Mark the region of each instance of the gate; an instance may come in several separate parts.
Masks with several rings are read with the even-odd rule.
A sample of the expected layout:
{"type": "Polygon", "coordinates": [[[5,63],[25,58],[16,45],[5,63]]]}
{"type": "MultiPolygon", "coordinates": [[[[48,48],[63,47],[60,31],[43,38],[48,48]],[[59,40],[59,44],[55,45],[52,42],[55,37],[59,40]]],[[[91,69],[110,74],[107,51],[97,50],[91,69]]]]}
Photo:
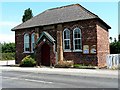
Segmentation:
{"type": "Polygon", "coordinates": [[[107,68],[114,68],[112,67],[118,68],[118,67],[120,64],[120,54],[110,54],[108,55],[107,56],[106,62],[107,64],[107,68]]]}

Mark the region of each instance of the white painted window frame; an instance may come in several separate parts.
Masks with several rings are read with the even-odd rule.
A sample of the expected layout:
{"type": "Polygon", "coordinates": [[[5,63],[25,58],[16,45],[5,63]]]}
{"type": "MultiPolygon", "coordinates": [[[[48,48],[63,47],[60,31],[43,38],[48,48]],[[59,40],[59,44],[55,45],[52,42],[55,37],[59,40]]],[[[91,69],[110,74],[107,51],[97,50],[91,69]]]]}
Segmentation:
{"type": "MultiPolygon", "coordinates": [[[[25,42],[26,35],[30,36],[28,35],[30,34],[26,33],[24,35],[24,53],[30,53],[30,51],[26,51],[25,48],[26,48],[25,44],[27,43],[29,46],[29,48],[30,50],[29,39],[28,42],[25,42]]],[[[31,37],[27,38],[30,39],[30,38],[31,37]]]]}
{"type": "Polygon", "coordinates": [[[33,51],[34,48],[33,43],[35,44],[35,33],[32,33],[31,36],[31,53],[34,53],[34,49],[33,51]]]}
{"type": "Polygon", "coordinates": [[[63,48],[64,52],[71,52],[71,47],[70,38],[68,39],[64,39],[64,32],[68,30],[69,32],[69,38],[70,36],[70,30],[67,28],[65,28],[63,32],[63,48]],[[69,49],[65,49],[65,43],[64,42],[65,40],[69,40],[69,46],[70,48],[69,49]]]}
{"type": "Polygon", "coordinates": [[[73,52],[82,52],[82,38],[81,29],[77,27],[77,28],[74,28],[73,33],[73,52]],[[81,49],[75,49],[75,41],[76,39],[80,39],[81,43],[80,41],[81,47],[81,49]],[[76,29],[78,29],[80,32],[80,38],[74,38],[74,33],[76,29]]]}

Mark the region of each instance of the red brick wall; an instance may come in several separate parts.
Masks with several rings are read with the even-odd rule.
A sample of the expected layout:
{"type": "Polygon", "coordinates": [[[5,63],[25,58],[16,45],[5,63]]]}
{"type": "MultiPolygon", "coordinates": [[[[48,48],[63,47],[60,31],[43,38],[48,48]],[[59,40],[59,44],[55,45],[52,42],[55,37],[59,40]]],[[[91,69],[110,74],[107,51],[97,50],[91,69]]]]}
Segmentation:
{"type": "Polygon", "coordinates": [[[98,62],[98,66],[101,67],[102,67],[106,66],[106,55],[109,54],[109,36],[107,28],[106,28],[103,26],[98,22],[97,25],[97,52],[98,62]]]}
{"type": "MultiPolygon", "coordinates": [[[[16,48],[16,52],[15,56],[16,64],[20,63],[23,58],[27,55],[30,55],[34,53],[24,53],[24,34],[27,33],[30,35],[31,35],[30,31],[28,30],[18,30],[16,31],[15,32],[15,42],[16,48]]],[[[31,32],[32,32],[32,31],[31,30],[31,32]]],[[[31,45],[30,44],[30,46],[31,46],[31,45]]]]}
{"type": "MultiPolygon", "coordinates": [[[[64,52],[63,55],[65,60],[74,60],[75,63],[83,63],[87,65],[91,64],[92,65],[104,66],[105,64],[106,53],[107,55],[109,52],[108,32],[105,30],[104,30],[105,28],[98,23],[96,22],[98,21],[94,20],[90,19],[92,20],[76,21],[77,22],[64,23],[62,24],[63,28],[62,32],[65,28],[71,29],[70,30],[71,47],[71,52],[64,52]],[[97,51],[97,53],[95,54],[83,54],[83,52],[73,52],[73,30],[75,27],[79,27],[81,29],[82,35],[82,45],[89,45],[90,48],[92,45],[96,45],[97,51]]],[[[54,26],[53,24],[54,28],[51,28],[45,29],[42,27],[28,29],[20,30],[15,31],[15,35],[16,51],[16,63],[20,63],[21,60],[27,55],[32,54],[30,53],[24,53],[24,33],[27,32],[30,34],[35,31],[35,32],[39,33],[39,35],[44,31],[48,32],[56,41],[55,43],[56,43],[55,49],[56,49],[55,51],[57,51],[57,29],[55,24],[54,26]]],[[[38,56],[37,54],[38,57],[35,58],[40,58],[39,54],[38,56]]],[[[53,58],[52,56],[51,58],[53,58]]]]}
{"type": "MultiPolygon", "coordinates": [[[[24,53],[24,34],[27,33],[31,36],[32,33],[35,32],[39,33],[39,37],[40,35],[43,31],[49,32],[48,33],[54,38],[58,37],[57,36],[55,28],[50,30],[51,29],[45,30],[44,29],[40,27],[41,28],[32,28],[20,30],[16,30],[15,33],[15,38],[16,50],[15,61],[16,59],[16,64],[20,63],[23,58],[28,55],[33,55],[33,53],[29,52],[31,53],[24,53]]],[[[36,59],[38,60],[40,58],[40,54],[35,55],[37,56],[36,59]]],[[[53,53],[52,55],[53,52],[51,52],[51,55],[53,56],[53,53]]],[[[31,47],[31,42],[30,44],[30,49],[31,47]]],[[[52,57],[49,58],[54,58],[52,57]]],[[[38,63],[40,63],[39,61],[38,63]]]]}
{"type": "Polygon", "coordinates": [[[67,28],[70,30],[71,48],[71,52],[64,52],[64,59],[67,60],[74,60],[74,63],[78,63],[88,65],[97,65],[98,61],[97,63],[97,54],[83,54],[83,52],[73,52],[73,32],[74,28],[79,27],[81,29],[82,37],[82,45],[89,45],[90,48],[92,44],[93,45],[97,45],[97,34],[96,25],[96,21],[94,20],[83,20],[85,21],[81,21],[70,23],[63,24],[65,25],[62,27],[67,28]]]}
{"type": "Polygon", "coordinates": [[[97,66],[98,62],[97,61],[97,55],[88,54],[86,55],[79,52],[64,52],[64,56],[65,60],[73,60],[75,64],[79,64],[90,65],[97,66]]]}

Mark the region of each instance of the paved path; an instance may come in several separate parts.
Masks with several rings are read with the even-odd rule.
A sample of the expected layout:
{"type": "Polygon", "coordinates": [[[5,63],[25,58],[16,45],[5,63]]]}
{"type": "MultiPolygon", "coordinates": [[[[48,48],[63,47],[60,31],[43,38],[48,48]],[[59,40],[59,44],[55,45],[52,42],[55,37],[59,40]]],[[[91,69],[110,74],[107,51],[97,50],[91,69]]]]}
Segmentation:
{"type": "MultiPolygon", "coordinates": [[[[47,73],[51,73],[52,71],[52,74],[57,74],[72,75],[80,75],[80,74],[85,76],[86,74],[86,76],[90,75],[102,77],[104,74],[104,77],[109,77],[107,78],[111,77],[112,74],[112,78],[114,76],[116,78],[118,78],[118,70],[114,70],[102,69],[79,69],[65,68],[49,68],[45,67],[43,68],[37,67],[39,68],[35,67],[26,68],[24,67],[25,68],[21,67],[14,67],[4,66],[0,66],[0,71],[4,70],[11,71],[16,71],[29,72],[33,72],[37,73],[38,72],[47,73]]],[[[14,65],[15,64],[15,60],[9,60],[8,62],[6,61],[0,61],[0,65],[14,65]]]]}
{"type": "Polygon", "coordinates": [[[79,69],[65,68],[38,68],[34,67],[30,68],[14,67],[6,67],[2,66],[4,67],[0,67],[0,70],[3,71],[19,71],[26,72],[41,73],[48,73],[57,74],[72,75],[80,75],[80,74],[85,76],[86,74],[86,76],[90,75],[102,77],[104,74],[104,77],[108,77],[108,78],[112,76],[112,77],[117,78],[118,78],[118,70],[111,70],[97,69],[79,69]]]}
{"type": "Polygon", "coordinates": [[[1,62],[0,60],[0,65],[15,65],[15,60],[2,60],[1,62]]]}

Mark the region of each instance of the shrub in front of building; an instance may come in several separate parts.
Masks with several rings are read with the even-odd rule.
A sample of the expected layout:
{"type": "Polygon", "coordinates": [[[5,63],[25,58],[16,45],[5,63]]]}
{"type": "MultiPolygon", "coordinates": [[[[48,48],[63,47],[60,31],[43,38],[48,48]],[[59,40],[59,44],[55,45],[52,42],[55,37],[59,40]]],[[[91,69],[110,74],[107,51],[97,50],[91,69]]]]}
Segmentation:
{"type": "Polygon", "coordinates": [[[29,55],[24,58],[23,59],[20,64],[20,67],[32,67],[36,66],[36,61],[33,59],[35,58],[33,58],[29,55]]]}
{"type": "Polygon", "coordinates": [[[56,68],[68,68],[73,67],[74,63],[73,61],[59,61],[58,64],[55,65],[56,68]]]}

